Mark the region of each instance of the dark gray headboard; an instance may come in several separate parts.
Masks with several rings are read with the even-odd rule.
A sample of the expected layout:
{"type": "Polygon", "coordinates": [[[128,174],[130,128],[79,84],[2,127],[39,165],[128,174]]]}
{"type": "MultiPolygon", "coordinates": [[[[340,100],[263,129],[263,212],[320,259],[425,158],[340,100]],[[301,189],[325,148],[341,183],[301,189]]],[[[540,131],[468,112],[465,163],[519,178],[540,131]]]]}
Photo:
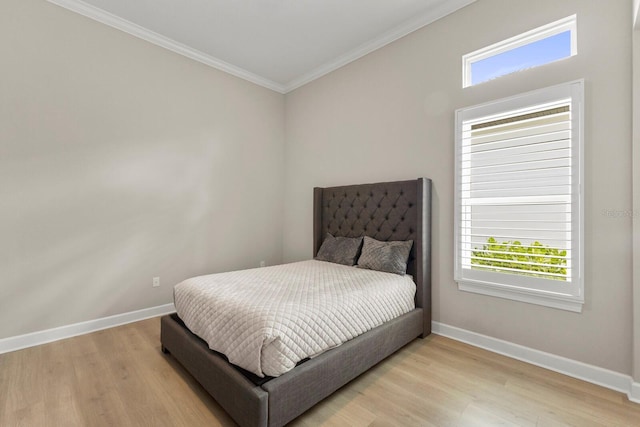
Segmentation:
{"type": "Polygon", "coordinates": [[[351,237],[368,236],[382,241],[413,240],[414,244],[410,256],[407,272],[412,275],[417,286],[416,299],[416,306],[423,308],[425,318],[423,330],[423,336],[429,335],[431,328],[431,180],[427,178],[420,178],[416,180],[322,188],[314,188],[313,253],[315,257],[327,233],[337,236],[351,237]]]}

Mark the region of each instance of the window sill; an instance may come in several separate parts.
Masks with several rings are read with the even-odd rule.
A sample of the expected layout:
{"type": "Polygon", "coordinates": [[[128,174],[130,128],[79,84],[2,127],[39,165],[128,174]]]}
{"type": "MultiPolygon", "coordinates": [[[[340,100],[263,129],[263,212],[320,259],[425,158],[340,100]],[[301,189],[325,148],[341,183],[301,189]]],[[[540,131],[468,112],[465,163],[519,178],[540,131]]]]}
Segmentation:
{"type": "Polygon", "coordinates": [[[458,290],[469,292],[491,296],[544,306],[578,313],[582,312],[582,307],[584,303],[583,298],[566,295],[535,291],[530,289],[519,288],[481,282],[462,281],[458,283],[458,290]]]}

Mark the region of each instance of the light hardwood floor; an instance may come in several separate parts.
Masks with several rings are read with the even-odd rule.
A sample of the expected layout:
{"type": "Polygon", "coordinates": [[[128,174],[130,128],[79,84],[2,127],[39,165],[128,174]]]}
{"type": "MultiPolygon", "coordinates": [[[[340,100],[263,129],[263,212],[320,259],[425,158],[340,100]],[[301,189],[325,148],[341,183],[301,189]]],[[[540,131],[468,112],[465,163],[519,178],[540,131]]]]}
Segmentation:
{"type": "MultiPolygon", "coordinates": [[[[424,340],[417,340],[343,388],[292,423],[296,426],[487,426],[503,425],[526,426],[640,426],[640,405],[632,403],[622,394],[438,336],[433,335],[424,340]]],[[[159,317],[128,325],[11,353],[0,355],[0,426],[226,426],[235,424],[226,414],[172,357],[161,354],[159,339],[159,317]]]]}

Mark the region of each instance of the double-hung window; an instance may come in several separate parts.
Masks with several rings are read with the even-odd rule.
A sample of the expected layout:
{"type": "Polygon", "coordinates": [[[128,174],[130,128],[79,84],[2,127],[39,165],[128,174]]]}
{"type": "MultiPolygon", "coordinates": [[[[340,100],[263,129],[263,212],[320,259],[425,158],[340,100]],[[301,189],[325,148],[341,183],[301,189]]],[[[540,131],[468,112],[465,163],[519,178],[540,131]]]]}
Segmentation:
{"type": "Polygon", "coordinates": [[[583,103],[584,81],[576,81],[456,111],[455,279],[461,290],[485,294],[574,311],[581,311],[584,300],[583,277],[583,204],[582,189],[583,103]]]}

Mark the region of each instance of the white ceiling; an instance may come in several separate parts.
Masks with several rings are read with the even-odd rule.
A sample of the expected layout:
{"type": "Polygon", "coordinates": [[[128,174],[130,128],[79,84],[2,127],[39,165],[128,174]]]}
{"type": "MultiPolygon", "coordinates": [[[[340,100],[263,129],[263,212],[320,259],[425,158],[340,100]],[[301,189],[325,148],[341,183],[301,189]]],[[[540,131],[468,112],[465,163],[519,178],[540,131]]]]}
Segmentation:
{"type": "Polygon", "coordinates": [[[471,3],[476,0],[134,0],[48,0],[57,4],[212,66],[283,93],[294,89],[471,3]]]}

